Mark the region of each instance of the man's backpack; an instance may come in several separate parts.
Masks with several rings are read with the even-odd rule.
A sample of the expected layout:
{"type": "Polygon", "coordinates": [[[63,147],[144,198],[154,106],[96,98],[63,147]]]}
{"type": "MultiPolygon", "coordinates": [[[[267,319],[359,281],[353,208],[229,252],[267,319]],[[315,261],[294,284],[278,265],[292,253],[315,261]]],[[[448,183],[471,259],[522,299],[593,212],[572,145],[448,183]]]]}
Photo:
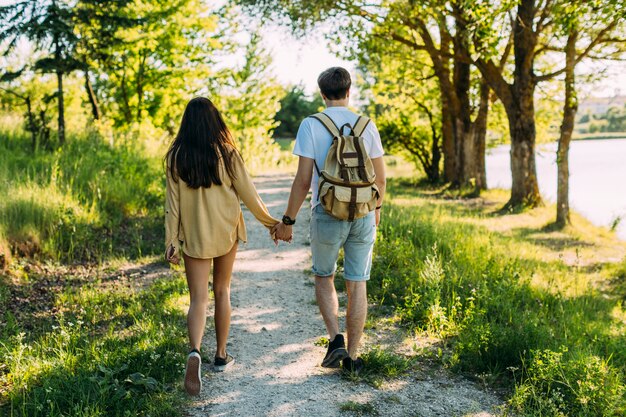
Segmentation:
{"type": "Polygon", "coordinates": [[[321,172],[315,161],[315,167],[319,176],[319,201],[327,213],[338,219],[350,221],[363,217],[375,209],[379,195],[379,191],[375,181],[376,177],[372,162],[366,150],[362,136],[365,129],[370,120],[366,117],[360,116],[352,127],[347,123],[339,129],[330,117],[324,113],[318,113],[310,116],[321,122],[333,137],[332,144],[326,157],[324,166],[321,172]],[[349,129],[348,134],[343,134],[345,128],[349,129]]]}

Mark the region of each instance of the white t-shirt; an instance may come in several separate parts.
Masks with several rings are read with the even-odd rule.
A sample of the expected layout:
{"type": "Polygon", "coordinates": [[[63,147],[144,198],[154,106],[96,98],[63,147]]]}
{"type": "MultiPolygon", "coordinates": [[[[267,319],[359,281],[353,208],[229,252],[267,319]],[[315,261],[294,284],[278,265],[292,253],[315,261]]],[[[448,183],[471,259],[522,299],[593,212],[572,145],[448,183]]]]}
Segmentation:
{"type": "MultiPolygon", "coordinates": [[[[320,171],[323,170],[326,157],[332,143],[332,136],[320,121],[307,116],[301,123],[296,137],[296,141],[293,154],[315,160],[320,171]]],[[[380,135],[374,123],[370,121],[362,135],[366,149],[371,159],[382,157],[384,153],[381,142],[380,135]]],[[[347,123],[353,126],[359,116],[345,107],[328,107],[323,112],[332,119],[336,125],[340,127],[347,123]]],[[[319,204],[318,193],[318,187],[319,177],[317,171],[314,167],[311,186],[312,192],[311,206],[314,207],[319,204]]]]}

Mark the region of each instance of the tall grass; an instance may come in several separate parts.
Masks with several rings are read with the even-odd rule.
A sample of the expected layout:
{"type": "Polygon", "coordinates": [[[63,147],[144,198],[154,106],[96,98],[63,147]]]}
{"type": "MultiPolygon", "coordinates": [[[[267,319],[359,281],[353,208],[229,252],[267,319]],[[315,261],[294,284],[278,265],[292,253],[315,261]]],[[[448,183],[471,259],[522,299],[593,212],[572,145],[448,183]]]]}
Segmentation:
{"type": "Polygon", "coordinates": [[[412,327],[438,335],[450,345],[449,354],[443,358],[446,364],[462,372],[475,375],[487,374],[501,381],[509,381],[513,394],[511,409],[526,415],[550,415],[589,416],[593,415],[616,416],[626,413],[625,385],[626,357],[626,316],[621,299],[602,292],[587,278],[586,271],[558,260],[542,259],[541,254],[544,249],[518,235],[493,232],[473,220],[485,214],[466,208],[461,204],[436,204],[420,195],[413,185],[393,181],[388,189],[393,201],[386,205],[373,265],[370,294],[377,302],[395,306],[402,319],[412,327]]]}
{"type": "Polygon", "coordinates": [[[13,253],[22,256],[41,256],[62,261],[99,261],[112,256],[133,257],[160,252],[162,246],[159,237],[162,232],[163,176],[161,160],[145,156],[141,145],[129,140],[111,147],[95,134],[70,137],[66,146],[55,151],[31,151],[28,137],[15,132],[0,136],[0,193],[4,196],[0,201],[0,246],[10,247],[13,253]]]}

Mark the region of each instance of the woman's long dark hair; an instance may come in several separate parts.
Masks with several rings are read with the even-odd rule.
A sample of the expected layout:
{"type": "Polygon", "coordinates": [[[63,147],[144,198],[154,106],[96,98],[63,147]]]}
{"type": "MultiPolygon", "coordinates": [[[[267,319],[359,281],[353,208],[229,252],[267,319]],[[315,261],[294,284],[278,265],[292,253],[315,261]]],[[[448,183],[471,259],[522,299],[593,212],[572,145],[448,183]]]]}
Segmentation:
{"type": "Polygon", "coordinates": [[[209,187],[213,184],[222,185],[222,180],[219,175],[219,162],[221,158],[229,178],[234,179],[235,175],[232,159],[235,146],[230,132],[219,112],[212,102],[208,99],[203,97],[195,97],[188,103],[184,112],[179,130],[165,157],[168,162],[171,175],[176,182],[179,177],[191,188],[209,187]]]}

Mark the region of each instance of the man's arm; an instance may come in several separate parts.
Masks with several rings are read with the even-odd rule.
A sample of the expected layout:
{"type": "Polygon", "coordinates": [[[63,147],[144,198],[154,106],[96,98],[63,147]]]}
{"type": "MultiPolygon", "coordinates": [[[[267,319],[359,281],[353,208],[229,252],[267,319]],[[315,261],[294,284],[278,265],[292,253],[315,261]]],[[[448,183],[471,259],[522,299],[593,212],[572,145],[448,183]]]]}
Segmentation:
{"type": "MultiPolygon", "coordinates": [[[[381,207],[382,206],[386,188],[386,179],[385,164],[382,156],[377,158],[373,158],[372,162],[376,176],[376,184],[379,190],[379,197],[377,203],[377,207],[381,207]]],[[[380,222],[380,209],[378,208],[376,210],[376,225],[378,226],[380,222]]]]}
{"type": "MultiPolygon", "coordinates": [[[[291,190],[285,215],[293,219],[295,219],[310,189],[312,178],[312,172],[314,164],[314,160],[310,158],[300,156],[299,159],[297,172],[294,180],[292,184],[291,190]]],[[[276,237],[283,240],[289,240],[292,235],[292,226],[288,226],[281,222],[272,229],[276,232],[276,237]]]]}

